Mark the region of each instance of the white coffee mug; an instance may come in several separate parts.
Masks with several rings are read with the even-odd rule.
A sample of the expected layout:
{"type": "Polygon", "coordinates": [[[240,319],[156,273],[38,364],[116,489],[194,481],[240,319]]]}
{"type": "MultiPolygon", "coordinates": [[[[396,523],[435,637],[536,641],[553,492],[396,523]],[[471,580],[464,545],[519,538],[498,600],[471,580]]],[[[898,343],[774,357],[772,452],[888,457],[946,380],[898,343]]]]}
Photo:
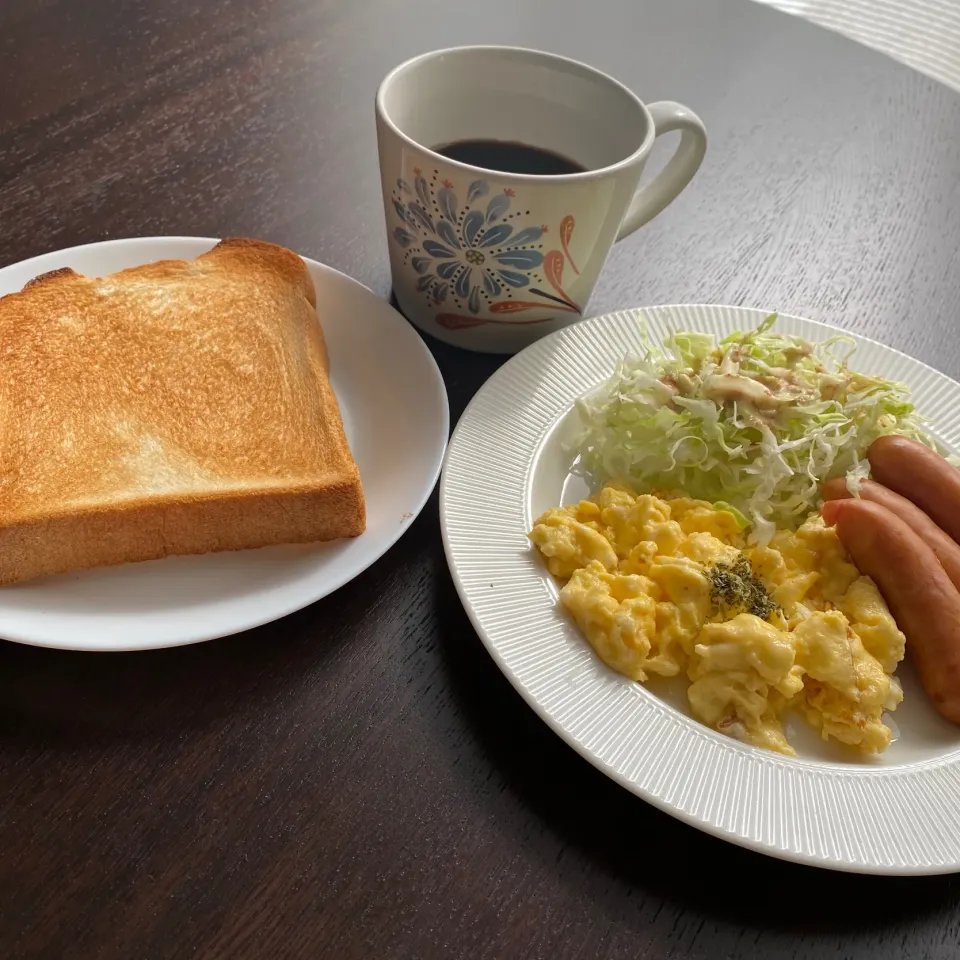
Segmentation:
{"type": "Polygon", "coordinates": [[[422,330],[448,343],[483,352],[515,352],[542,336],[580,319],[611,247],[663,210],[686,186],[699,168],[706,149],[706,132],[699,118],[689,109],[672,101],[647,105],[617,80],[584,64],[543,52],[509,47],[477,46],[429,52],[399,65],[381,83],[376,100],[379,157],[394,292],[404,314],[422,330]],[[570,159],[583,171],[558,175],[520,174],[474,166],[442,156],[437,150],[459,142],[482,140],[525,144],[570,159]],[[675,154],[651,182],[637,189],[646,160],[656,136],[675,130],[682,132],[675,154]]]}

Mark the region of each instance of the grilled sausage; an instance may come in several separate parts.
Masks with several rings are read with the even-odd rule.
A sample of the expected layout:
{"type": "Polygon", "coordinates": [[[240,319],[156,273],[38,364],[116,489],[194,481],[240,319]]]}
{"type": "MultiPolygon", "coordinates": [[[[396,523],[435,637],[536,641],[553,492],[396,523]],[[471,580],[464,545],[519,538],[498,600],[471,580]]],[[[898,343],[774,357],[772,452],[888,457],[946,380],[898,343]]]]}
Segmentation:
{"type": "Polygon", "coordinates": [[[954,540],[960,542],[960,472],[936,452],[918,441],[905,437],[892,435],[880,438],[872,443],[867,452],[873,478],[883,485],[909,499],[928,515],[938,526],[954,540]]]}
{"type": "MultiPolygon", "coordinates": [[[[931,520],[929,516],[908,499],[876,482],[868,480],[861,483],[860,490],[861,498],[881,505],[906,522],[915,533],[931,548],[955,587],[960,591],[960,546],[931,520]]],[[[821,488],[821,493],[825,501],[851,498],[844,478],[827,481],[821,488]]]]}
{"type": "Polygon", "coordinates": [[[832,500],[823,506],[824,522],[835,524],[839,538],[859,569],[874,580],[883,595],[907,641],[907,646],[925,688],[939,713],[953,723],[960,723],[960,596],[933,553],[907,523],[879,504],[864,500],[832,500]]]}

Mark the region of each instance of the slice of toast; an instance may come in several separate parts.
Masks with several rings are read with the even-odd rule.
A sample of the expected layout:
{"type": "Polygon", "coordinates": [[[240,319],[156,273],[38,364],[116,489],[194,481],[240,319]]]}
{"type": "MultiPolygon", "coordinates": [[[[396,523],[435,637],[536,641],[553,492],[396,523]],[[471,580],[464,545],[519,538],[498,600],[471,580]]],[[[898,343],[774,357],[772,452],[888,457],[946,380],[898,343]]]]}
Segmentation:
{"type": "Polygon", "coordinates": [[[71,570],[156,558],[357,536],[365,529],[365,505],[358,469],[352,457],[328,374],[328,363],[311,277],[301,258],[283,247],[251,240],[225,240],[193,261],[160,261],[96,279],[65,269],[45,274],[0,301],[0,584],[71,570]]]}

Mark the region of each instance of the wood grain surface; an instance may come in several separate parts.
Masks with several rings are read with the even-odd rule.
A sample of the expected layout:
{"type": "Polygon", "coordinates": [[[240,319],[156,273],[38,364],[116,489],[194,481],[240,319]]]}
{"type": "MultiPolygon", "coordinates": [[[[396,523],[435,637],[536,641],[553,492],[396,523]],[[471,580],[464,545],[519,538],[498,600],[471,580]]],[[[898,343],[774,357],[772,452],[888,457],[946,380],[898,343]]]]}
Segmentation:
{"type": "MultiPolygon", "coordinates": [[[[892,880],[831,874],[767,859],[700,834],[635,799],[574,754],[527,709],[485,653],[459,604],[442,556],[435,497],[394,550],[338,593],[268,628],[195,647],[128,655],[69,654],[0,643],[0,958],[188,958],[790,958],[955,958],[960,940],[960,883],[954,878],[892,880]]],[[[677,99],[699,111],[711,134],[707,160],[691,187],[658,219],[615,249],[590,306],[592,314],[628,305],[702,301],[771,307],[830,321],[885,341],[959,377],[960,96],[872,52],[803,22],[740,0],[484,0],[364,0],[97,0],[4,0],[0,8],[0,265],[73,244],[136,234],[249,235],[281,242],[389,294],[372,110],[375,85],[394,63],[425,49],[466,43],[512,42],[576,56],[616,75],[648,100],[677,99]]],[[[500,361],[431,344],[447,381],[454,418],[500,361]]]]}

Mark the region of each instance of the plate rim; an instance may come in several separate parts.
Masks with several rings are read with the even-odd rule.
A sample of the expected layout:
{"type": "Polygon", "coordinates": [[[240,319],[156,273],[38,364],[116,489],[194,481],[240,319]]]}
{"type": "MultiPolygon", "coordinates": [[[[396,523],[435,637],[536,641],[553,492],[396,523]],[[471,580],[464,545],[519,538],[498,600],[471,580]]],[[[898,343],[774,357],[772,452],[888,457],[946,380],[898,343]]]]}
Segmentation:
{"type": "MultiPolygon", "coordinates": [[[[3,624],[3,613],[0,609],[0,638],[14,643],[41,648],[105,654],[149,651],[189,645],[236,635],[282,619],[323,599],[362,574],[393,548],[422,512],[437,486],[450,438],[450,407],[445,381],[435,358],[424,340],[401,314],[366,285],[331,266],[298,253],[309,268],[318,270],[338,283],[342,282],[372,297],[395,314],[397,323],[407,331],[399,336],[409,336],[420,352],[430,373],[430,387],[439,402],[439,433],[441,440],[436,459],[414,508],[408,511],[410,515],[387,536],[381,548],[371,553],[357,568],[333,575],[321,593],[307,592],[312,599],[291,601],[273,608],[267,614],[250,617],[241,628],[197,629],[189,633],[156,642],[131,641],[123,646],[109,645],[93,640],[72,641],[8,631],[3,624]]],[[[0,267],[0,279],[8,271],[29,268],[38,261],[69,256],[79,251],[92,252],[97,248],[136,247],[159,243],[175,246],[180,243],[216,245],[222,238],[179,235],[153,235],[112,238],[50,251],[0,267]]],[[[172,253],[172,258],[183,259],[172,253]]],[[[155,262],[144,259],[142,263],[155,262]]]]}
{"type": "MultiPolygon", "coordinates": [[[[944,875],[960,872],[960,856],[940,863],[916,864],[871,862],[820,855],[810,850],[794,849],[728,829],[686,809],[633,780],[576,737],[559,718],[546,709],[509,664],[480,617],[458,565],[459,559],[450,535],[450,474],[447,468],[456,455],[463,436],[477,407],[522,363],[525,355],[549,349],[549,344],[570,337],[573,329],[614,323],[626,316],[636,319],[645,313],[702,310],[731,312],[757,319],[775,313],[780,317],[851,337],[859,347],[868,344],[913,363],[960,390],[960,383],[934,367],[878,340],[820,321],[777,310],[740,305],[697,303],[671,303],[630,307],[597,315],[552,333],[528,346],[501,366],[472,397],[459,420],[447,446],[439,489],[441,535],[450,573],[458,595],[470,621],[487,652],[523,700],[550,729],[583,758],[622,787],[663,812],[707,834],[761,854],[794,863],[848,873],[894,876],[944,875]]],[[[761,754],[757,749],[731,740],[715,744],[714,751],[762,757],[761,762],[808,771],[807,777],[844,777],[847,771],[827,772],[803,759],[761,754]]],[[[523,485],[528,484],[537,448],[569,409],[569,401],[561,402],[535,444],[527,450],[523,485]]],[[[873,770],[867,767],[857,775],[886,774],[917,767],[957,766],[960,759],[939,758],[873,770]]],[[[676,714],[696,725],[695,721],[657,698],[658,710],[676,714]]]]}

